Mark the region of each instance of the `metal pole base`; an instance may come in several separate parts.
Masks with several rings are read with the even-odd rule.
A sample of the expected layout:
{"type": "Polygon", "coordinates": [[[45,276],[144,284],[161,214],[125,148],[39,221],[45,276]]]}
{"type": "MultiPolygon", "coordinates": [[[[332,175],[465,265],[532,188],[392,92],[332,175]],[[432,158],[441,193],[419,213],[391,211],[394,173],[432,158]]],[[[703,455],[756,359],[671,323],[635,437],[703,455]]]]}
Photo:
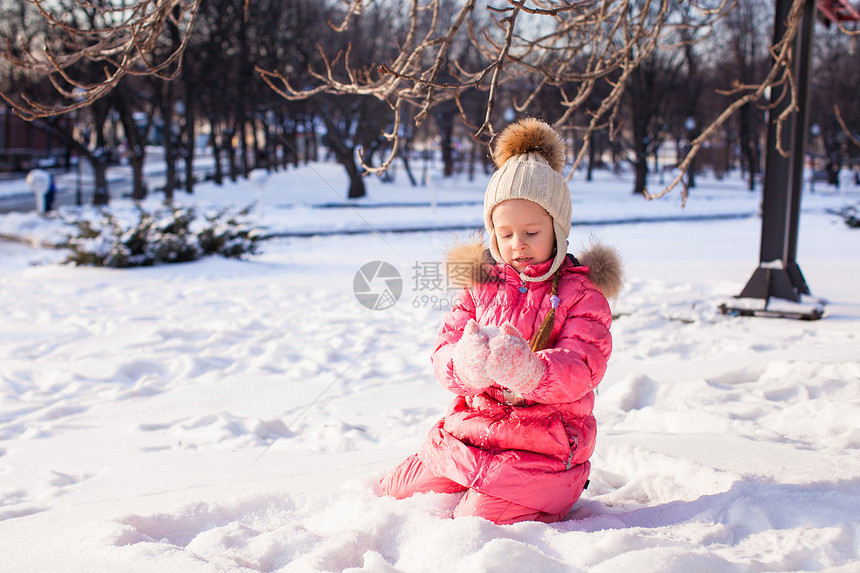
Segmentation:
{"type": "Polygon", "coordinates": [[[779,260],[774,263],[763,263],[757,268],[740,294],[738,298],[754,298],[767,300],[771,297],[781,298],[794,302],[800,302],[802,294],[811,294],[799,266],[794,262],[784,266],[779,260]]]}
{"type": "Polygon", "coordinates": [[[810,321],[821,319],[824,315],[824,310],[820,307],[812,307],[808,309],[775,309],[766,307],[761,309],[744,306],[733,306],[723,303],[718,308],[723,315],[751,317],[785,318],[789,319],[810,321]]]}
{"type": "Polygon", "coordinates": [[[754,273],[740,295],[734,298],[739,302],[732,304],[722,304],[718,306],[722,314],[736,316],[753,316],[810,320],[816,320],[823,317],[825,300],[802,301],[802,295],[811,295],[798,265],[794,262],[784,266],[780,260],[767,263],[763,263],[754,273]],[[769,306],[773,298],[783,301],[773,307],[769,306]]]}

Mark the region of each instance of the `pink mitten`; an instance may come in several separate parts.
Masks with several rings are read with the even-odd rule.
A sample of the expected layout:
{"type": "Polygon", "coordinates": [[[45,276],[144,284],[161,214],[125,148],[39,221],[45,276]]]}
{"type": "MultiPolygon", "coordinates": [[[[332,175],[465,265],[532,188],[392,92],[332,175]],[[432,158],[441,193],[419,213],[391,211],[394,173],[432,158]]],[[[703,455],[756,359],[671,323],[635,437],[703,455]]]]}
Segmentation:
{"type": "Polygon", "coordinates": [[[487,336],[479,332],[479,326],[473,318],[466,324],[462,338],[457,343],[453,357],[454,371],[463,384],[477,390],[484,390],[490,386],[491,382],[486,372],[486,362],[490,352],[487,336]]]}
{"type": "Polygon", "coordinates": [[[545,367],[542,361],[531,350],[528,343],[513,325],[507,323],[501,326],[500,334],[489,341],[490,355],[486,363],[486,370],[490,378],[501,386],[521,393],[526,393],[535,389],[545,372],[545,367]]]}

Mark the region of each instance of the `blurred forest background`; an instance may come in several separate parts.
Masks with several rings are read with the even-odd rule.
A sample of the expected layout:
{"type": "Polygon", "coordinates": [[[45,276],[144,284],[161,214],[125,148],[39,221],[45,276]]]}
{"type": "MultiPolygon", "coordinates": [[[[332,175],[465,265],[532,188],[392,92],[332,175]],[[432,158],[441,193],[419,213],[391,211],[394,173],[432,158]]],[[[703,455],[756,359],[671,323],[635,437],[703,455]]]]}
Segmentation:
{"type": "MultiPolygon", "coordinates": [[[[0,0],[0,33],[6,50],[0,64],[0,88],[6,104],[0,111],[0,171],[26,170],[40,164],[67,167],[83,161],[94,174],[96,204],[109,202],[107,166],[127,163],[134,174],[133,197],[140,200],[156,190],[147,188],[143,162],[162,157],[166,167],[165,199],[180,189],[192,194],[196,179],[194,164],[203,154],[217,158],[208,176],[218,182],[245,177],[254,169],[284,169],[328,155],[350,174],[349,198],[365,195],[364,176],[374,168],[397,162],[418,185],[415,165],[431,154],[443,163],[445,176],[491,169],[487,144],[497,127],[523,116],[539,116],[559,128],[571,146],[571,162],[584,170],[633,168],[637,175],[632,193],[644,193],[648,174],[674,169],[697,140],[700,144],[685,176],[684,187],[694,187],[696,174],[706,170],[719,177],[733,169],[744,173],[752,190],[760,187],[770,89],[790,90],[791,80],[767,78],[775,64],[773,0],[741,0],[709,6],[681,1],[616,3],[520,2],[475,3],[440,0],[425,2],[314,0],[152,0],[147,2],[0,0]],[[598,14],[602,14],[587,38],[570,23],[576,14],[598,14]],[[712,124],[734,102],[739,102],[727,120],[712,124]],[[628,25],[636,17],[636,32],[628,25]]],[[[860,128],[860,54],[852,31],[822,18],[815,26],[806,157],[814,171],[837,185],[839,169],[855,168],[860,156],[856,133],[860,128]]]]}

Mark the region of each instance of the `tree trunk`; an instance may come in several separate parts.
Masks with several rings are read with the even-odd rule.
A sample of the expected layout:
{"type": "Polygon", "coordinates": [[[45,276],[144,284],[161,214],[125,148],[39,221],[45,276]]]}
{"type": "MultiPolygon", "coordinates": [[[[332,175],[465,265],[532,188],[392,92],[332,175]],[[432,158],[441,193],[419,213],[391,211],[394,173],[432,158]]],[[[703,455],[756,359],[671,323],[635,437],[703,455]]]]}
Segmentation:
{"type": "Polygon", "coordinates": [[[589,133],[588,142],[589,147],[588,152],[588,164],[586,174],[586,181],[592,182],[593,178],[593,174],[594,164],[596,159],[596,155],[595,142],[594,132],[589,133]]]}
{"type": "Polygon", "coordinates": [[[647,132],[643,121],[633,120],[633,150],[636,159],[633,163],[635,175],[635,180],[633,194],[645,195],[647,184],[648,165],[647,161],[648,147],[647,132]]]}
{"type": "Polygon", "coordinates": [[[447,113],[437,115],[437,123],[439,128],[440,138],[440,142],[443,164],[443,177],[447,178],[452,176],[454,172],[454,167],[453,130],[454,125],[453,116],[447,113]]]}
{"type": "Polygon", "coordinates": [[[335,155],[336,159],[346,170],[349,177],[349,188],[347,196],[348,199],[356,199],[366,196],[366,189],[362,175],[355,160],[355,149],[347,145],[336,137],[326,136],[325,142],[335,155]]]}
{"type": "Polygon", "coordinates": [[[250,171],[249,147],[247,134],[248,116],[253,103],[249,101],[250,97],[249,93],[252,82],[252,76],[251,57],[248,39],[248,24],[247,19],[240,19],[236,40],[240,54],[238,75],[239,83],[238,87],[235,124],[234,129],[239,138],[238,145],[241,150],[241,175],[246,178],[250,171]]]}
{"type": "MultiPolygon", "coordinates": [[[[696,185],[695,179],[696,167],[696,162],[695,157],[690,163],[687,170],[687,184],[688,190],[694,188],[696,185]]],[[[687,145],[687,149],[688,153],[692,148],[692,142],[698,135],[693,132],[689,132],[688,137],[689,141],[687,145]]]]}
{"type": "Polygon", "coordinates": [[[253,151],[253,157],[249,159],[247,175],[252,169],[261,168],[265,168],[265,161],[261,154],[261,147],[258,136],[257,120],[251,118],[247,123],[247,127],[250,131],[250,144],[249,148],[253,151]]]}
{"type": "Polygon", "coordinates": [[[105,205],[109,204],[109,198],[108,183],[106,173],[107,168],[111,151],[108,147],[107,140],[105,136],[105,126],[107,119],[107,109],[102,109],[99,118],[97,115],[96,147],[92,154],[91,161],[94,173],[95,185],[94,189],[93,202],[94,205],[105,205]]]}
{"type": "Polygon", "coordinates": [[[265,142],[266,150],[267,164],[271,171],[277,171],[280,162],[278,157],[279,137],[278,131],[276,126],[272,126],[266,125],[265,133],[266,137],[265,142]]]}
{"type": "Polygon", "coordinates": [[[233,142],[233,136],[234,134],[232,128],[225,131],[227,155],[229,163],[229,176],[232,182],[236,182],[238,179],[238,175],[236,159],[236,151],[233,142]]]}
{"type": "Polygon", "coordinates": [[[404,149],[399,154],[401,158],[407,175],[410,181],[412,187],[417,187],[417,182],[411,170],[409,161],[409,157],[410,153],[408,149],[404,149]]]}
{"type": "Polygon", "coordinates": [[[165,182],[164,186],[165,202],[171,204],[176,186],[176,148],[173,131],[173,110],[174,106],[173,83],[168,83],[166,90],[165,97],[162,102],[161,109],[163,124],[162,134],[163,138],[165,169],[165,182]]]}
{"type": "Polygon", "coordinates": [[[275,124],[272,128],[270,139],[271,139],[271,162],[275,171],[282,168],[286,169],[287,165],[288,155],[286,142],[288,137],[286,122],[282,112],[279,110],[275,112],[275,124]]]}
{"type": "MultiPolygon", "coordinates": [[[[840,186],[839,175],[841,168],[841,158],[838,153],[831,153],[828,159],[827,166],[828,183],[838,188],[840,186]]],[[[814,177],[814,172],[812,176],[814,177]]]]}
{"type": "Polygon", "coordinates": [[[93,168],[95,183],[93,199],[93,205],[105,205],[109,204],[109,195],[106,171],[110,153],[105,135],[105,127],[107,120],[108,108],[104,105],[93,106],[94,120],[96,128],[96,147],[89,157],[93,168]]]}
{"type": "Polygon", "coordinates": [[[166,204],[172,202],[176,185],[176,155],[174,141],[173,139],[171,114],[167,111],[167,118],[165,118],[164,133],[164,156],[166,170],[164,191],[166,204]]]}
{"type": "Polygon", "coordinates": [[[688,189],[692,189],[696,186],[695,177],[695,158],[690,164],[687,170],[687,185],[688,189]]]}
{"type": "Polygon", "coordinates": [[[478,145],[475,141],[471,141],[470,150],[468,170],[468,179],[470,182],[474,180],[475,174],[475,165],[478,159],[477,157],[478,153],[478,145]]]}
{"type": "Polygon", "coordinates": [[[305,133],[308,135],[305,147],[305,152],[304,163],[314,162],[318,161],[318,154],[319,148],[316,131],[313,118],[308,124],[305,133]]]}
{"type": "Polygon", "coordinates": [[[109,196],[107,176],[106,177],[107,163],[104,157],[97,155],[89,155],[93,171],[95,184],[93,198],[93,205],[99,206],[108,205],[110,197],[109,196]]]}
{"type": "Polygon", "coordinates": [[[356,199],[366,196],[366,189],[363,178],[354,159],[351,158],[343,163],[350,178],[350,183],[348,195],[348,199],[356,199]]]}
{"type": "Polygon", "coordinates": [[[635,179],[633,194],[637,194],[644,195],[647,185],[647,177],[648,171],[647,160],[641,159],[634,163],[635,179]]]}
{"type": "Polygon", "coordinates": [[[759,158],[757,145],[752,135],[753,131],[751,123],[751,115],[755,110],[752,104],[748,103],[740,108],[739,113],[739,134],[743,161],[742,162],[746,169],[748,177],[748,188],[751,192],[755,190],[755,179],[759,169],[759,158]]]}
{"type": "MultiPolygon", "coordinates": [[[[294,128],[290,133],[285,134],[286,138],[284,148],[284,167],[286,168],[290,160],[292,163],[293,167],[298,168],[300,163],[300,159],[298,145],[298,137],[294,128]]],[[[306,137],[304,140],[304,148],[305,162],[308,153],[307,149],[311,141],[311,137],[306,137]]]]}
{"type": "MultiPolygon", "coordinates": [[[[135,201],[141,201],[147,198],[147,190],[143,170],[145,158],[146,138],[149,130],[142,131],[134,119],[134,113],[128,100],[122,89],[114,91],[114,101],[124,129],[127,148],[126,156],[132,169],[133,179],[133,185],[131,197],[135,201]]],[[[147,118],[147,124],[151,123],[154,113],[150,112],[147,118]]]]}
{"type": "Polygon", "coordinates": [[[210,145],[212,149],[214,164],[214,174],[213,176],[215,184],[219,186],[223,184],[223,173],[221,161],[221,151],[222,147],[220,141],[222,136],[218,135],[216,124],[214,117],[210,115],[209,119],[210,135],[210,145]]]}
{"type": "Polygon", "coordinates": [[[236,130],[239,135],[239,144],[241,151],[241,169],[240,174],[244,177],[246,177],[250,171],[249,154],[248,150],[249,150],[248,140],[246,131],[247,127],[247,122],[244,115],[237,121],[236,130]]]}
{"type": "Polygon", "coordinates": [[[187,194],[192,194],[195,182],[194,174],[195,146],[196,133],[195,126],[195,113],[193,107],[193,89],[189,81],[186,85],[186,94],[185,115],[184,119],[185,127],[185,135],[186,139],[185,144],[184,158],[185,168],[185,190],[187,194]]]}
{"type": "Polygon", "coordinates": [[[223,179],[222,156],[221,158],[222,153],[221,146],[213,142],[212,149],[214,164],[214,170],[213,179],[215,184],[219,186],[223,185],[223,179]]]}
{"type": "Polygon", "coordinates": [[[144,162],[144,156],[135,152],[131,152],[129,155],[129,162],[132,169],[133,177],[133,184],[132,199],[135,201],[141,201],[147,198],[147,189],[143,172],[144,162]]]}
{"type": "Polygon", "coordinates": [[[144,171],[146,155],[146,147],[150,132],[156,113],[156,109],[154,105],[150,107],[146,113],[146,124],[143,128],[134,120],[134,112],[128,100],[119,92],[120,103],[119,108],[121,119],[125,129],[128,148],[128,157],[133,173],[133,184],[132,199],[137,202],[146,199],[148,192],[144,171]]]}

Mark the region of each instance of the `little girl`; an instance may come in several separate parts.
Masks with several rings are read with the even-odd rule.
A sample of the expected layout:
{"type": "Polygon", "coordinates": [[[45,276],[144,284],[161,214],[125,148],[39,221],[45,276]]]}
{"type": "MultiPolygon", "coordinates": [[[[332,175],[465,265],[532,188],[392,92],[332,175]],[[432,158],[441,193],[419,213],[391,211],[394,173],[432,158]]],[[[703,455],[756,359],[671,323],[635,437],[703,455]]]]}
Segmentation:
{"type": "Polygon", "coordinates": [[[456,395],[445,417],[433,427],[420,451],[397,466],[381,482],[382,493],[401,499],[420,492],[464,493],[454,512],[454,516],[480,516],[501,525],[529,520],[553,522],[565,519],[586,485],[596,434],[593,391],[603,377],[611,350],[611,313],[606,297],[614,298],[622,284],[620,259],[613,249],[597,245],[577,259],[567,253],[567,239],[571,224],[571,200],[562,171],[565,159],[565,144],[550,126],[532,118],[510,125],[500,134],[493,156],[498,169],[489,183],[484,202],[484,223],[490,239],[490,261],[481,242],[459,247],[449,252],[448,269],[471,268],[470,278],[441,324],[432,361],[437,380],[456,395]]]}

